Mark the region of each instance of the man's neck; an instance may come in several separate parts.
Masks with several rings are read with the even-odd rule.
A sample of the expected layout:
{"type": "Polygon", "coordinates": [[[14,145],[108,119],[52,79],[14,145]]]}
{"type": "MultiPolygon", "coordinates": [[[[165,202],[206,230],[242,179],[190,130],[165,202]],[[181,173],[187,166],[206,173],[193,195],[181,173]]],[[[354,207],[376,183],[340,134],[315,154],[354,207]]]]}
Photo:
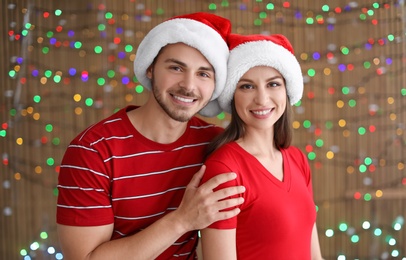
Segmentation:
{"type": "Polygon", "coordinates": [[[136,129],[140,133],[145,137],[155,142],[165,144],[172,143],[179,139],[185,131],[187,126],[187,122],[180,122],[175,120],[170,117],[160,108],[153,107],[148,101],[146,104],[138,108],[128,112],[127,114],[131,122],[136,129]]]}

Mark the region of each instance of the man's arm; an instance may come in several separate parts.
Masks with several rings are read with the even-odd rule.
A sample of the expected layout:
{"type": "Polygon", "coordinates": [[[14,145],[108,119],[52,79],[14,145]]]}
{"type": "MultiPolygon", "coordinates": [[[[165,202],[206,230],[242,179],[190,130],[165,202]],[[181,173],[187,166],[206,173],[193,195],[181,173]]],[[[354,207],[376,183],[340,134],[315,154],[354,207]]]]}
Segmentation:
{"type": "Polygon", "coordinates": [[[89,227],[83,227],[58,225],[58,234],[64,258],[68,260],[113,259],[153,259],[157,257],[170,246],[182,235],[189,231],[202,229],[214,222],[236,216],[240,211],[237,207],[229,211],[222,211],[222,210],[239,205],[243,202],[242,198],[225,199],[228,197],[245,192],[244,186],[232,187],[223,189],[213,192],[214,188],[223,183],[230,181],[237,176],[233,173],[226,173],[214,177],[199,187],[200,182],[206,166],[203,166],[194,176],[186,188],[184,196],[180,205],[176,210],[168,214],[148,227],[134,235],[119,239],[110,241],[113,230],[113,224],[101,226],[89,227]]]}

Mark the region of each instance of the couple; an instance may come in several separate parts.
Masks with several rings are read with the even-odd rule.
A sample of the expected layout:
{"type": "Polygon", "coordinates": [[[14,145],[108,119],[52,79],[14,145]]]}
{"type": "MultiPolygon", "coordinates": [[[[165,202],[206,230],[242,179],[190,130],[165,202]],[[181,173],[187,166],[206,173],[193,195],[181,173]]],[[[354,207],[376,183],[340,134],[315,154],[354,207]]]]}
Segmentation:
{"type": "Polygon", "coordinates": [[[145,104],[139,107],[129,106],[83,131],[69,145],[62,161],[58,184],[57,225],[60,242],[65,259],[195,259],[198,240],[197,230],[202,230],[203,259],[322,259],[316,228],[316,213],[313,201],[310,171],[305,157],[297,148],[290,146],[292,134],[290,105],[300,100],[303,89],[301,70],[288,40],[281,35],[264,36],[258,35],[245,36],[232,34],[229,20],[209,13],[196,13],[174,17],[154,28],[145,36],[139,47],[134,64],[136,77],[151,93],[145,104]],[[223,110],[232,114],[231,124],[224,130],[193,116],[198,112],[205,116],[214,116],[223,110]]]}

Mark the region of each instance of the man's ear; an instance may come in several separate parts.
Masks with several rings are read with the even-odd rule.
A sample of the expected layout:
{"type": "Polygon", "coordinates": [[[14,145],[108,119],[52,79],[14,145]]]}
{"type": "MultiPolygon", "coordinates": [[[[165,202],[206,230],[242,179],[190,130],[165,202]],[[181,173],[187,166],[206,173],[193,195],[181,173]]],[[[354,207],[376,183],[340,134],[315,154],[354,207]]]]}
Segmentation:
{"type": "Polygon", "coordinates": [[[153,64],[152,64],[148,67],[146,75],[148,79],[152,80],[150,79],[152,79],[153,71],[153,64]]]}

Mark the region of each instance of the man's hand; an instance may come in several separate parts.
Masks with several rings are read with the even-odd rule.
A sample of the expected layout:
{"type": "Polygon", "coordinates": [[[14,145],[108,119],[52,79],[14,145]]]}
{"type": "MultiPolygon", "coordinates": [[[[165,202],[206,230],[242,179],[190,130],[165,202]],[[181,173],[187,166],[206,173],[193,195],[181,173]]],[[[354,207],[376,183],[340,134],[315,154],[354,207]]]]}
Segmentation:
{"type": "Polygon", "coordinates": [[[202,229],[216,221],[229,218],[236,215],[240,212],[239,208],[232,208],[244,202],[242,198],[227,198],[241,193],[245,191],[243,186],[226,188],[213,192],[216,187],[221,184],[237,178],[235,173],[226,173],[214,177],[199,187],[205,169],[204,165],[194,176],[188,185],[181,203],[177,210],[173,211],[140,232],[134,235],[110,241],[111,235],[113,231],[113,223],[105,226],[89,227],[79,227],[58,225],[58,231],[59,237],[64,254],[64,258],[77,260],[104,259],[132,259],[135,257],[138,259],[154,259],[157,257],[182,235],[189,231],[202,229]],[[228,208],[234,209],[227,211],[221,211],[228,208]]]}
{"type": "Polygon", "coordinates": [[[234,207],[243,203],[244,199],[240,197],[234,198],[228,198],[242,193],[245,191],[245,187],[241,186],[236,186],[213,191],[217,187],[222,184],[237,178],[235,173],[224,173],[216,176],[199,186],[205,170],[204,164],[199,171],[195,174],[190,182],[187,186],[183,199],[177,210],[173,212],[184,227],[186,231],[202,229],[217,221],[227,219],[236,216],[240,211],[240,209],[234,207]],[[234,208],[224,211],[223,210],[228,208],[234,208]]]}

